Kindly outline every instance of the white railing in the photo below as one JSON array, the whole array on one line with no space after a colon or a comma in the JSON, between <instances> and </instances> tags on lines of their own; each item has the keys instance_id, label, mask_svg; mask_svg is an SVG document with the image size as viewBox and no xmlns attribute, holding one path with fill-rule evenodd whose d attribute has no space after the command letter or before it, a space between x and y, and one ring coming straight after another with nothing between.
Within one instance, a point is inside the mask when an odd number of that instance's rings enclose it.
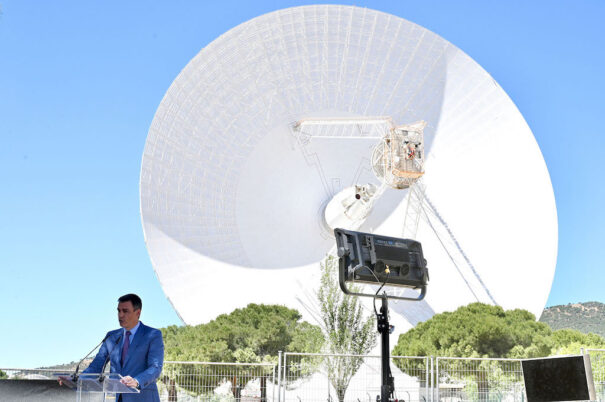
<instances>
[{"instance_id":1,"label":"white railing","mask_svg":"<svg viewBox=\"0 0 605 402\"><path fill-rule=\"evenodd\" d=\"M56 378L56 375L68 372L63 370L55 369L35 369L13 368L2 368L0 371L3 372L7 379L39 379L43 380ZM0 373L0 379L4 376Z\"/></svg>"}]
</instances>

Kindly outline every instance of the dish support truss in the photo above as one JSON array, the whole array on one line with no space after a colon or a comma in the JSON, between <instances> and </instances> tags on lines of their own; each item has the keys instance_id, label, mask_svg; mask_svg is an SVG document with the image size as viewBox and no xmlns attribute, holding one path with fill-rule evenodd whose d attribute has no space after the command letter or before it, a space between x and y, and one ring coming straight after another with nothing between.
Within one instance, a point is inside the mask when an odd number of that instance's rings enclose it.
<instances>
[{"instance_id":1,"label":"dish support truss","mask_svg":"<svg viewBox=\"0 0 605 402\"><path fill-rule=\"evenodd\" d=\"M402 235L405 238L409 238L416 239L418 228L421 218L426 222L434 233L466 285L477 301L494 305L498 304L483 281L474 266L458 241L450 227L426 194L426 186L422 180L418 180L409 188L408 199L404 221Z\"/></svg>"}]
</instances>

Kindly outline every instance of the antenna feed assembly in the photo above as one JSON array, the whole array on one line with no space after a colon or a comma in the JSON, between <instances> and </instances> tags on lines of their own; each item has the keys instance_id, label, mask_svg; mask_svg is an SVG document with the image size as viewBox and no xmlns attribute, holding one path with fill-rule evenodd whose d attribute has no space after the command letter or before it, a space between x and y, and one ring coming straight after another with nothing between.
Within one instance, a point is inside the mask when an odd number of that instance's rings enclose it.
<instances>
[{"instance_id":1,"label":"antenna feed assembly","mask_svg":"<svg viewBox=\"0 0 605 402\"><path fill-rule=\"evenodd\" d=\"M414 123L392 127L379 143L377 144L372 153L371 161L374 174L385 184L395 189L404 189L409 187L424 174L424 135L423 131L427 123L424 121L419 121Z\"/></svg>"}]
</instances>

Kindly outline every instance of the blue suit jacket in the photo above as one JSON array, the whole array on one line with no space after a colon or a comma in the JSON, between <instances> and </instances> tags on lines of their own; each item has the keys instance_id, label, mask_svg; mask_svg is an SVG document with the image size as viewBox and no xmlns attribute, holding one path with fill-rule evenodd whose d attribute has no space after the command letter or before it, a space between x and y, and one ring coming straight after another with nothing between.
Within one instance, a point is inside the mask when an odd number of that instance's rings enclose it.
<instances>
[{"instance_id":1,"label":"blue suit jacket","mask_svg":"<svg viewBox=\"0 0 605 402\"><path fill-rule=\"evenodd\" d=\"M141 323L129 347L128 353L123 365L120 364L123 329L122 328L108 332L108 336L90 365L83 373L99 373L107 357L109 356L110 366L110 372L133 377L138 381L142 392L138 394L122 394L122 402L160 402L156 381L162 371L164 352L164 346L161 331L147 326Z\"/></svg>"}]
</instances>

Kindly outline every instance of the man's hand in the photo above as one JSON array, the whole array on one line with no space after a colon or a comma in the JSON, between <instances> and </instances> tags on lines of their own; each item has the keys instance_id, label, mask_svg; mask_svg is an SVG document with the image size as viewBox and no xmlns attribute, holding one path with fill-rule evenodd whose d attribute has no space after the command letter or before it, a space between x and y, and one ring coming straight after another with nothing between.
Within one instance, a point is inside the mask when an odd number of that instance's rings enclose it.
<instances>
[{"instance_id":1,"label":"man's hand","mask_svg":"<svg viewBox=\"0 0 605 402\"><path fill-rule=\"evenodd\" d=\"M58 381L60 386L66 385L67 386L70 388L76 388L76 384L74 382L72 377L70 376L64 376L62 375L57 378Z\"/></svg>"},{"instance_id":2,"label":"man's hand","mask_svg":"<svg viewBox=\"0 0 605 402\"><path fill-rule=\"evenodd\" d=\"M130 376L126 376L121 379L121 383L122 383L129 387L134 388L138 388L139 384L138 381Z\"/></svg>"}]
</instances>

